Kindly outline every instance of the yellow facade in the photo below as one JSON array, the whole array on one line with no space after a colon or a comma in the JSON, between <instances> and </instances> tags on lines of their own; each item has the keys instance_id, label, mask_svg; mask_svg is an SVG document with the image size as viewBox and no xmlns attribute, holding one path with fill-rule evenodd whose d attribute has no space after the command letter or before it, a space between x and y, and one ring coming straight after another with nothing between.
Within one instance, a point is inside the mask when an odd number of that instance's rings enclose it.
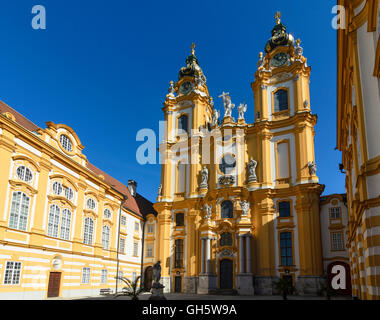
<instances>
[{"instance_id":1,"label":"yellow facade","mask_svg":"<svg viewBox=\"0 0 380 320\"><path fill-rule=\"evenodd\" d=\"M154 206L158 213L157 260L161 260L164 290L197 293L210 293L221 289L234 290L241 294L273 294L275 290L274 282L284 275L291 276L299 294L317 293L323 272L319 211L319 198L325 186L319 184L315 169L314 140L316 116L311 113L309 89L310 68L307 64L299 41L294 41L277 15L277 21L266 47L265 55L261 54L252 87L255 104L255 123L248 123L240 113L237 122L227 110L219 123L214 121L215 100L211 98L206 83L206 79L195 55L194 47L179 75L179 80L170 87L163 109L166 126L165 138L160 147L162 159L161 191ZM235 165L232 169L224 165L228 159L235 159ZM222 94L224 105L228 107L228 94ZM176 223L178 214L184 215L183 223ZM250 169L251 158L256 162L257 168Z\"/></svg>"},{"instance_id":2,"label":"yellow facade","mask_svg":"<svg viewBox=\"0 0 380 320\"><path fill-rule=\"evenodd\" d=\"M116 282L117 261L122 275L129 278L140 275L143 217L133 206L135 200L126 187L89 163L82 151L84 147L75 132L68 126L48 122L46 130L39 128L5 104L0 102L0 263L0 299L43 299L49 297L67 297L99 295L100 289L109 288L115 292ZM120 238L124 239L124 251L121 246L117 255L120 209L122 218L120 225ZM132 249L134 241L137 243L138 249L136 256ZM129 198L124 202L124 195Z\"/></svg>"},{"instance_id":3,"label":"yellow facade","mask_svg":"<svg viewBox=\"0 0 380 320\"><path fill-rule=\"evenodd\" d=\"M342 0L337 2L341 7L341 27L338 31L338 68L337 147L342 153L342 171L345 170L349 217L348 234L353 295L361 299L380 299L380 203L379 199L380 185L380 150L378 140L379 136L380 102L379 83L380 69L379 2L375 0L364 0L346 1Z\"/></svg>"}]
</instances>

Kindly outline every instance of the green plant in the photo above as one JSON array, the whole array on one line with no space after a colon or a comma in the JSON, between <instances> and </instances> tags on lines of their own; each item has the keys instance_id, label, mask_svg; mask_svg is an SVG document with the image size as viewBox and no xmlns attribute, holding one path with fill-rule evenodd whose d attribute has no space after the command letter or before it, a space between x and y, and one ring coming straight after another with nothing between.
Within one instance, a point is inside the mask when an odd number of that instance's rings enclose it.
<instances>
[{"instance_id":1,"label":"green plant","mask_svg":"<svg viewBox=\"0 0 380 320\"><path fill-rule=\"evenodd\" d=\"M287 295L293 293L294 288L293 287L292 282L290 278L282 277L284 278L280 278L279 281L275 282L276 289L278 290L283 297L284 300L287 300Z\"/></svg>"},{"instance_id":2,"label":"green plant","mask_svg":"<svg viewBox=\"0 0 380 320\"><path fill-rule=\"evenodd\" d=\"M129 280L128 278L122 277L116 277L116 279L121 280L125 283L127 284L127 286L123 288L121 293L116 293L114 297L115 298L116 298L120 296L128 296L132 297L132 300L139 300L138 295L145 290L144 289L144 288L138 286L138 283L141 277L139 276L133 281Z\"/></svg>"}]
</instances>

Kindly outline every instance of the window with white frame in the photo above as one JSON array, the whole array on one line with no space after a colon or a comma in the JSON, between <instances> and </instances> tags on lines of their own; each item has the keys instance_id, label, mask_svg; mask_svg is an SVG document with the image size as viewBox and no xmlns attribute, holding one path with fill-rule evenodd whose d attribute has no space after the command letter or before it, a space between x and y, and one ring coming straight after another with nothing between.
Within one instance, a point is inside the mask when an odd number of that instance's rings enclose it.
<instances>
[{"instance_id":1,"label":"window with white frame","mask_svg":"<svg viewBox=\"0 0 380 320\"><path fill-rule=\"evenodd\" d=\"M87 217L84 221L84 244L86 244L91 245L93 240L94 222L92 218Z\"/></svg>"},{"instance_id":2,"label":"window with white frame","mask_svg":"<svg viewBox=\"0 0 380 320\"><path fill-rule=\"evenodd\" d=\"M332 244L332 250L344 250L343 232L337 232L337 233L333 233L331 234Z\"/></svg>"},{"instance_id":3,"label":"window with white frame","mask_svg":"<svg viewBox=\"0 0 380 320\"><path fill-rule=\"evenodd\" d=\"M51 205L49 210L48 225L47 235L49 236L56 237L57 239L58 235L59 224L60 214L60 209L57 205L53 204L54 205Z\"/></svg>"},{"instance_id":4,"label":"window with white frame","mask_svg":"<svg viewBox=\"0 0 380 320\"><path fill-rule=\"evenodd\" d=\"M12 228L26 231L27 227L28 214L29 212L30 199L25 193L21 192L13 192L12 197L11 209L10 212L9 227Z\"/></svg>"},{"instance_id":5,"label":"window with white frame","mask_svg":"<svg viewBox=\"0 0 380 320\"><path fill-rule=\"evenodd\" d=\"M133 254L134 256L138 256L138 243L136 242L134 242L133 247Z\"/></svg>"},{"instance_id":6,"label":"window with white frame","mask_svg":"<svg viewBox=\"0 0 380 320\"><path fill-rule=\"evenodd\" d=\"M106 269L102 269L101 272L101 284L106 284L107 282L107 271Z\"/></svg>"},{"instance_id":7,"label":"window with white frame","mask_svg":"<svg viewBox=\"0 0 380 320\"><path fill-rule=\"evenodd\" d=\"M111 212L107 207L104 211L104 218L107 219L111 219Z\"/></svg>"},{"instance_id":8,"label":"window with white frame","mask_svg":"<svg viewBox=\"0 0 380 320\"><path fill-rule=\"evenodd\" d=\"M137 222L135 222L135 231L139 231L139 223Z\"/></svg>"},{"instance_id":9,"label":"window with white frame","mask_svg":"<svg viewBox=\"0 0 380 320\"><path fill-rule=\"evenodd\" d=\"M121 253L125 253L125 238L120 238L120 242L119 251Z\"/></svg>"},{"instance_id":10,"label":"window with white frame","mask_svg":"<svg viewBox=\"0 0 380 320\"><path fill-rule=\"evenodd\" d=\"M89 284L90 282L90 268L86 267L83 267L82 272L82 283L85 284Z\"/></svg>"},{"instance_id":11,"label":"window with white frame","mask_svg":"<svg viewBox=\"0 0 380 320\"><path fill-rule=\"evenodd\" d=\"M153 233L154 231L154 225L152 224L148 224L147 227L148 225L147 230L148 228L147 232L149 233Z\"/></svg>"},{"instance_id":12,"label":"window with white frame","mask_svg":"<svg viewBox=\"0 0 380 320\"><path fill-rule=\"evenodd\" d=\"M122 214L121 219L121 225L125 226L126 224L126 216L123 216Z\"/></svg>"},{"instance_id":13,"label":"window with white frame","mask_svg":"<svg viewBox=\"0 0 380 320\"><path fill-rule=\"evenodd\" d=\"M90 197L87 201L87 208L91 210L94 210L96 206L96 205L95 201L91 198Z\"/></svg>"},{"instance_id":14,"label":"window with white frame","mask_svg":"<svg viewBox=\"0 0 380 320\"><path fill-rule=\"evenodd\" d=\"M340 207L330 207L329 209L330 219L340 219L341 209Z\"/></svg>"},{"instance_id":15,"label":"window with white frame","mask_svg":"<svg viewBox=\"0 0 380 320\"><path fill-rule=\"evenodd\" d=\"M54 194L59 195L61 195L63 190L63 188L61 182L55 181L57 182L54 182L52 187Z\"/></svg>"},{"instance_id":16,"label":"window with white frame","mask_svg":"<svg viewBox=\"0 0 380 320\"><path fill-rule=\"evenodd\" d=\"M60 137L60 142L62 146L66 151L71 152L72 150L72 143L69 137L63 134Z\"/></svg>"},{"instance_id":17,"label":"window with white frame","mask_svg":"<svg viewBox=\"0 0 380 320\"><path fill-rule=\"evenodd\" d=\"M107 226L103 226L102 235L102 245L104 250L108 250L109 248L110 231L110 228Z\"/></svg>"},{"instance_id":18,"label":"window with white frame","mask_svg":"<svg viewBox=\"0 0 380 320\"><path fill-rule=\"evenodd\" d=\"M21 262L7 261L5 269L4 278L4 284L11 285L18 285L20 282L21 266Z\"/></svg>"},{"instance_id":19,"label":"window with white frame","mask_svg":"<svg viewBox=\"0 0 380 320\"><path fill-rule=\"evenodd\" d=\"M73 189L69 188L71 187L66 187L65 190L65 197L69 200L71 201L72 200L74 196L74 192Z\"/></svg>"},{"instance_id":20,"label":"window with white frame","mask_svg":"<svg viewBox=\"0 0 380 320\"><path fill-rule=\"evenodd\" d=\"M70 210L68 209L64 209L62 212L61 223L60 234L60 238L61 238L65 240L69 240L70 236L70 232L71 218L72 215Z\"/></svg>"},{"instance_id":21,"label":"window with white frame","mask_svg":"<svg viewBox=\"0 0 380 320\"><path fill-rule=\"evenodd\" d=\"M147 247L146 257L153 257L153 245L149 244Z\"/></svg>"},{"instance_id":22,"label":"window with white frame","mask_svg":"<svg viewBox=\"0 0 380 320\"><path fill-rule=\"evenodd\" d=\"M33 175L31 170L25 166L19 166L16 171L16 173L19 179L26 182L29 182L33 179Z\"/></svg>"}]
</instances>

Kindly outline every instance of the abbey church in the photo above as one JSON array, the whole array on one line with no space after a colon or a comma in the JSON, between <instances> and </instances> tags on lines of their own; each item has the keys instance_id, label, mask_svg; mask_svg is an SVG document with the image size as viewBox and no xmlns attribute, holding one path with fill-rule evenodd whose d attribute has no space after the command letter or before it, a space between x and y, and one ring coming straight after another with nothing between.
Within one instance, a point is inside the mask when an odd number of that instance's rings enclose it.
<instances>
[{"instance_id":1,"label":"abbey church","mask_svg":"<svg viewBox=\"0 0 380 320\"><path fill-rule=\"evenodd\" d=\"M324 186L319 183L314 151L315 124L318 118L312 111L309 89L311 68L303 54L300 40L289 34L278 13L271 37L265 45L265 53L260 53L251 86L254 100L254 119L245 119L246 104L234 105L229 93L217 94L223 101L224 110L217 110L215 101L209 93L206 77L196 56L194 44L184 67L180 69L177 83L171 83L163 108L166 130L165 137L160 146L160 152L163 162L161 172L161 184L155 208L158 213L155 252L155 259L161 261L163 282L167 291L196 293L203 294L229 290L244 294L274 294L277 279L285 277L291 280L299 294L317 294L331 264L337 259L344 264L348 264L348 256L345 247L346 201L344 195L333 195L321 198ZM233 112L236 107L238 112L236 120Z\"/></svg>"}]
</instances>

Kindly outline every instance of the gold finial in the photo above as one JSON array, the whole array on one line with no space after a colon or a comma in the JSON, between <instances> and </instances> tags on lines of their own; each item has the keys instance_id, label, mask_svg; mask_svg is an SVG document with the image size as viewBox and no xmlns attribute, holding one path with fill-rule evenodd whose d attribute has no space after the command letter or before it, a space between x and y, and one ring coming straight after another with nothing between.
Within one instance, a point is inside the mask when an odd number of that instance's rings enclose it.
<instances>
[{"instance_id":1,"label":"gold finial","mask_svg":"<svg viewBox=\"0 0 380 320\"><path fill-rule=\"evenodd\" d=\"M192 43L191 48L191 54L194 55L195 55L195 47L196 47L195 43Z\"/></svg>"},{"instance_id":2,"label":"gold finial","mask_svg":"<svg viewBox=\"0 0 380 320\"><path fill-rule=\"evenodd\" d=\"M281 16L281 12L279 10L278 13L277 11L275 15L276 23L279 24L280 24L281 20L280 21Z\"/></svg>"},{"instance_id":3,"label":"gold finial","mask_svg":"<svg viewBox=\"0 0 380 320\"><path fill-rule=\"evenodd\" d=\"M302 41L298 38L296 41L296 45L299 46L301 42Z\"/></svg>"},{"instance_id":4,"label":"gold finial","mask_svg":"<svg viewBox=\"0 0 380 320\"><path fill-rule=\"evenodd\" d=\"M170 81L170 85L173 86L174 82L172 81Z\"/></svg>"},{"instance_id":5,"label":"gold finial","mask_svg":"<svg viewBox=\"0 0 380 320\"><path fill-rule=\"evenodd\" d=\"M259 57L261 61L263 57L263 52L259 52Z\"/></svg>"}]
</instances>

